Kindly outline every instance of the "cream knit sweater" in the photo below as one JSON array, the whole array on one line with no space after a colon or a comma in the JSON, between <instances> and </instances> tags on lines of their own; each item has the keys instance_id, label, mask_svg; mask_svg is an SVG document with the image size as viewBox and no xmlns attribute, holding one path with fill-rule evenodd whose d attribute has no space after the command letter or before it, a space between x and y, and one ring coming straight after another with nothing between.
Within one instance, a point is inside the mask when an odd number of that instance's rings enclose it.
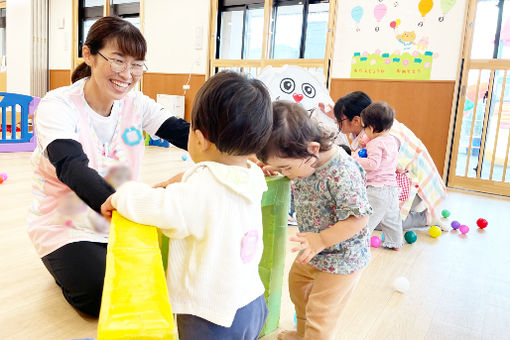
<instances>
[{"instance_id":1,"label":"cream knit sweater","mask_svg":"<svg viewBox=\"0 0 510 340\"><path fill-rule=\"evenodd\" d=\"M231 327L236 311L264 293L264 287L259 276L258 267L263 250L261 203L262 193L268 189L260 167L249 161L248 168L226 165L214 162L201 162L186 171L180 183L171 184L164 188L152 188L148 185L136 182L128 182L121 186L113 196L112 203L123 216L136 222L156 226L171 239L168 262L167 281L169 296L173 312L179 314L192 314L224 327Z\"/></svg>"}]
</instances>

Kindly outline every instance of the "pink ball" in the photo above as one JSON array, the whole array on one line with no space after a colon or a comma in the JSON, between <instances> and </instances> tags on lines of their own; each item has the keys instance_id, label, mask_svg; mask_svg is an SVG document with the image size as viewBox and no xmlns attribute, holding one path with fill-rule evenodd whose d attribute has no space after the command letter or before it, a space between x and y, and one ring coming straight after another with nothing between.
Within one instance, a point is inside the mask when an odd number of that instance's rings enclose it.
<instances>
[{"instance_id":1,"label":"pink ball","mask_svg":"<svg viewBox=\"0 0 510 340\"><path fill-rule=\"evenodd\" d=\"M6 178L8 178L7 173L1 173L0 176L4 181L8 179Z\"/></svg>"},{"instance_id":2,"label":"pink ball","mask_svg":"<svg viewBox=\"0 0 510 340\"><path fill-rule=\"evenodd\" d=\"M469 231L470 230L468 226L466 225L461 225L459 228L459 229L462 234L467 234Z\"/></svg>"},{"instance_id":3,"label":"pink ball","mask_svg":"<svg viewBox=\"0 0 510 340\"><path fill-rule=\"evenodd\" d=\"M372 236L370 240L371 242L371 246L375 248L378 248L381 244L381 239L377 236Z\"/></svg>"}]
</instances>

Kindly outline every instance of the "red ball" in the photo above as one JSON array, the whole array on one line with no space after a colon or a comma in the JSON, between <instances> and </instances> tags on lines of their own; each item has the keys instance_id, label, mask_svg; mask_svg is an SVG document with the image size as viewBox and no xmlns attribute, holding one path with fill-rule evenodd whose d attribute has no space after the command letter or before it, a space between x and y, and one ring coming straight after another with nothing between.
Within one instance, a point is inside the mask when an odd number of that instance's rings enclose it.
<instances>
[{"instance_id":1,"label":"red ball","mask_svg":"<svg viewBox=\"0 0 510 340\"><path fill-rule=\"evenodd\" d=\"M476 223L477 223L477 226L482 229L486 228L488 225L488 223L486 219L480 218L479 218Z\"/></svg>"},{"instance_id":2,"label":"red ball","mask_svg":"<svg viewBox=\"0 0 510 340\"><path fill-rule=\"evenodd\" d=\"M1 185L4 181L3 177L0 177L0 183Z\"/></svg>"}]
</instances>

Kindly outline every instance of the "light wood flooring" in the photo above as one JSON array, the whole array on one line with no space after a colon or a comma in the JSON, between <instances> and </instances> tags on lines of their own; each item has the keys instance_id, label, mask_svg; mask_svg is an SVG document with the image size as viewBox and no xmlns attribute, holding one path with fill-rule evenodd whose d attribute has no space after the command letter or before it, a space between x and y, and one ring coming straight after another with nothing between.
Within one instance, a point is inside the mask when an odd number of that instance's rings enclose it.
<instances>
[{"instance_id":1,"label":"light wood flooring","mask_svg":"<svg viewBox=\"0 0 510 340\"><path fill-rule=\"evenodd\" d=\"M465 237L453 231L444 234L437 239L431 238L426 231L418 231L418 241L412 245L407 244L398 252L382 249L372 249L372 258L340 321L338 339L354 340L359 339L477 339L497 340L510 339L510 200L450 190L444 206L453 213L451 218L469 225L471 230ZM9 178L0 188L0 339L36 339L69 340L96 336L97 321L81 316L67 304L51 276L38 258L26 233L25 218L31 199L30 181L32 174L28 153L0 154L0 173L6 172ZM151 184L167 179L192 163L181 159L184 152L179 150L149 147L144 158L141 180ZM293 328L293 306L290 301L285 278L283 290L280 327L284 329ZM410 282L410 289L405 295L392 290L392 283L397 276L405 276ZM489 221L489 227L484 231L478 229L474 223L481 216ZM295 255L287 251L285 276ZM276 339L277 331L262 339ZM295 227L289 227L289 236L297 231Z\"/></svg>"}]
</instances>

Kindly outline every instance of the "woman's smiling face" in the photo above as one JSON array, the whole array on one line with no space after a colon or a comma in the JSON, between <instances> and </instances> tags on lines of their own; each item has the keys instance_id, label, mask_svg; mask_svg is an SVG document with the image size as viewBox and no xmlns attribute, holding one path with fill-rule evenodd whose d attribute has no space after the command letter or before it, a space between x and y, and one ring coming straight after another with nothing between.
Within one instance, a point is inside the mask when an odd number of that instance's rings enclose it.
<instances>
[{"instance_id":1,"label":"woman's smiling face","mask_svg":"<svg viewBox=\"0 0 510 340\"><path fill-rule=\"evenodd\" d=\"M98 51L98 54L90 56L93 61L91 69L91 78L99 87L104 94L114 100L120 100L131 90L140 79L142 75L134 76L131 72L131 66L134 65L143 64L143 61L135 60L132 56L126 55L119 50L115 41L108 41L102 49ZM122 62L127 63L127 67L122 72L113 72L110 62L121 64Z\"/></svg>"}]
</instances>

